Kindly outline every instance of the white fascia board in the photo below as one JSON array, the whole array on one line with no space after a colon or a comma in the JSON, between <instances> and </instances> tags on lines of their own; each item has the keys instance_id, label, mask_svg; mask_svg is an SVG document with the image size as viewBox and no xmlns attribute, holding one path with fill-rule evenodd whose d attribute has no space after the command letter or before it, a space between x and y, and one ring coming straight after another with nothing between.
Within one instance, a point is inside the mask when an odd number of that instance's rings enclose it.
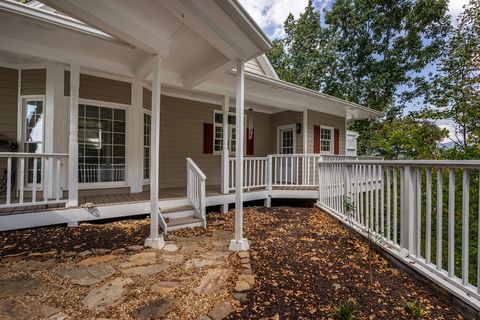
<instances>
[{"instance_id":1,"label":"white fascia board","mask_svg":"<svg viewBox=\"0 0 480 320\"><path fill-rule=\"evenodd\" d=\"M65 16L33 7L17 2L9 0L4 1L0 1L0 10L2 10L27 17L38 20L64 28L80 32L111 41L114 41L126 45L127 44L114 37L95 28L93 28L73 18Z\"/></svg>"},{"instance_id":2,"label":"white fascia board","mask_svg":"<svg viewBox=\"0 0 480 320\"><path fill-rule=\"evenodd\" d=\"M384 113L375 110L364 106L341 99L306 88L297 85L281 80L273 79L265 76L252 73L246 71L246 78L255 81L271 85L283 89L291 91L310 96L316 98L325 99L342 104L348 107L362 111L368 113L373 117L382 117ZM236 72L230 71L234 74ZM308 108L313 110L315 108Z\"/></svg>"},{"instance_id":3,"label":"white fascia board","mask_svg":"<svg viewBox=\"0 0 480 320\"><path fill-rule=\"evenodd\" d=\"M272 77L277 80L281 80L280 79L273 66L270 61L266 55L267 54L263 54L259 56L258 55L257 60L262 68L265 72L268 75Z\"/></svg>"}]
</instances>

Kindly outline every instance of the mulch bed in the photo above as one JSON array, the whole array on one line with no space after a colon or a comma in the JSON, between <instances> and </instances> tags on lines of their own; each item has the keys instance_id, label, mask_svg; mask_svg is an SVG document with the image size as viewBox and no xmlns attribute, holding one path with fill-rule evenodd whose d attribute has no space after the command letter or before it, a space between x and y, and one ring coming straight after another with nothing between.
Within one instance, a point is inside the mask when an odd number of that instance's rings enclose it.
<instances>
[{"instance_id":1,"label":"mulch bed","mask_svg":"<svg viewBox=\"0 0 480 320\"><path fill-rule=\"evenodd\" d=\"M356 301L358 309L355 319L413 319L404 307L406 302L418 301L428 313L424 319L459 319L463 318L447 303L434 296L432 292L407 275L390 266L385 259L375 254L372 259L373 279L372 287L369 291L369 252L366 244L354 238L331 217L317 209L279 207L281 208L256 208L254 212L248 211L245 217L245 231L251 245L252 268L257 277L256 284L237 312L231 315L230 319L262 318L285 319L331 319L333 308L350 298Z\"/></svg>"}]
</instances>

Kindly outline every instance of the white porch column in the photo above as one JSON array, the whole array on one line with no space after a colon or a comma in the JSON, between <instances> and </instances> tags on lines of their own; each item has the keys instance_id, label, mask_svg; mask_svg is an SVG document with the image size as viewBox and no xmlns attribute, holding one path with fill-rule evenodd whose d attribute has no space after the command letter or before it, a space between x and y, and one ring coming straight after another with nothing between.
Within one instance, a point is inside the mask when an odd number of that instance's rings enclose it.
<instances>
[{"instance_id":1,"label":"white porch column","mask_svg":"<svg viewBox=\"0 0 480 320\"><path fill-rule=\"evenodd\" d=\"M68 188L69 192L67 206L78 206L78 112L79 90L80 68L78 64L72 64L70 67L70 101L69 116L70 120L69 135L69 145Z\"/></svg>"},{"instance_id":2,"label":"white porch column","mask_svg":"<svg viewBox=\"0 0 480 320\"><path fill-rule=\"evenodd\" d=\"M303 139L303 154L307 154L308 152L307 147L308 149L308 136L307 138L308 132L308 111L307 109L303 111L302 135Z\"/></svg>"},{"instance_id":3,"label":"white porch column","mask_svg":"<svg viewBox=\"0 0 480 320\"><path fill-rule=\"evenodd\" d=\"M237 64L236 102L236 151L235 174L235 238L231 240L229 249L233 251L245 251L249 249L249 245L247 239L243 238L243 155L245 134L244 129L244 60L239 60Z\"/></svg>"},{"instance_id":4,"label":"white porch column","mask_svg":"<svg viewBox=\"0 0 480 320\"><path fill-rule=\"evenodd\" d=\"M161 57L156 53L153 57L152 99L151 126L150 164L150 237L145 240L145 246L151 247L157 249L161 249L165 245L163 236L159 234L159 208L158 204L159 184L159 170L160 118L161 81Z\"/></svg>"},{"instance_id":5,"label":"white porch column","mask_svg":"<svg viewBox=\"0 0 480 320\"><path fill-rule=\"evenodd\" d=\"M52 63L47 66L46 77L45 112L44 153L67 153L65 139L67 131L65 118L67 117L66 108L64 101L64 69L58 65ZM48 165L45 165L44 172L44 188L48 199L55 198L57 193L56 178L56 164L53 159L49 159ZM64 177L66 176L64 172Z\"/></svg>"},{"instance_id":6,"label":"white porch column","mask_svg":"<svg viewBox=\"0 0 480 320\"><path fill-rule=\"evenodd\" d=\"M128 165L127 171L128 175L127 180L130 187L130 193L136 193L141 192L143 187L143 102L143 86L140 80L134 80L132 83L132 107L128 115L128 129L129 135L127 161Z\"/></svg>"},{"instance_id":7,"label":"white porch column","mask_svg":"<svg viewBox=\"0 0 480 320\"><path fill-rule=\"evenodd\" d=\"M229 194L229 183L230 185L229 176L229 148L228 144L229 138L229 130L228 121L229 107L230 105L229 100L229 96L225 94L224 99L222 106L223 116L223 136L222 159L222 178L221 182L222 186L222 194ZM228 212L228 203L222 205L222 213Z\"/></svg>"}]
</instances>

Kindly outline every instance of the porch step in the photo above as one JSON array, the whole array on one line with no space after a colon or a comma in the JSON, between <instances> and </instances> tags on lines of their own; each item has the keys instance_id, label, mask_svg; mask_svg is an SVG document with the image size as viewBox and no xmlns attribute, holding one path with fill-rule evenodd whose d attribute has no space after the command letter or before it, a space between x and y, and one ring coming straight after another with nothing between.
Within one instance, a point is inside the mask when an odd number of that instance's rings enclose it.
<instances>
[{"instance_id":1,"label":"porch step","mask_svg":"<svg viewBox=\"0 0 480 320\"><path fill-rule=\"evenodd\" d=\"M200 218L193 216L186 216L188 217L175 218L169 219L167 223L167 231L171 231L184 228L188 228L201 227L203 226L203 222Z\"/></svg>"},{"instance_id":2,"label":"porch step","mask_svg":"<svg viewBox=\"0 0 480 320\"><path fill-rule=\"evenodd\" d=\"M160 210L163 215L166 215L172 213L187 211L193 210L193 207L186 205L182 205L180 206L161 207L160 206Z\"/></svg>"}]
</instances>

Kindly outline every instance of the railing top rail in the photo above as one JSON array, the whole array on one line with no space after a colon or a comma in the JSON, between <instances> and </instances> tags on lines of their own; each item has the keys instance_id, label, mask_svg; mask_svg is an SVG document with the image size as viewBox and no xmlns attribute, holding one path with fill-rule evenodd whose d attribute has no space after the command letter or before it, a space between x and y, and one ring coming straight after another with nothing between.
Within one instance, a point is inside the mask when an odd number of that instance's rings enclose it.
<instances>
[{"instance_id":1,"label":"railing top rail","mask_svg":"<svg viewBox=\"0 0 480 320\"><path fill-rule=\"evenodd\" d=\"M269 158L266 156L264 157L244 157L244 160L266 160ZM230 157L229 160L236 160L236 158L234 157Z\"/></svg>"},{"instance_id":2,"label":"railing top rail","mask_svg":"<svg viewBox=\"0 0 480 320\"><path fill-rule=\"evenodd\" d=\"M480 160L383 160L379 161L373 160L354 160L332 161L318 161L318 164L350 164L355 165L362 164L371 165L396 166L428 167L434 167L457 168L480 168Z\"/></svg>"},{"instance_id":3,"label":"railing top rail","mask_svg":"<svg viewBox=\"0 0 480 320\"><path fill-rule=\"evenodd\" d=\"M67 157L70 155L63 153L34 153L14 152L0 152L0 158L5 158L9 157L16 158L30 157L35 158L41 158L60 157Z\"/></svg>"},{"instance_id":4,"label":"railing top rail","mask_svg":"<svg viewBox=\"0 0 480 320\"><path fill-rule=\"evenodd\" d=\"M206 176L201 170L195 163L191 158L186 158L187 162L188 165L192 167L192 169L203 179L201 180L206 180Z\"/></svg>"},{"instance_id":5,"label":"railing top rail","mask_svg":"<svg viewBox=\"0 0 480 320\"><path fill-rule=\"evenodd\" d=\"M359 156L341 155L325 154L321 154L309 153L305 154L301 153L303 154L273 154L270 156L275 157L290 157L288 156L299 157L305 156L312 157L319 157L330 158L328 157L335 158L350 158L355 159L353 158L360 159L375 159L380 160L384 158L380 156Z\"/></svg>"}]
</instances>

